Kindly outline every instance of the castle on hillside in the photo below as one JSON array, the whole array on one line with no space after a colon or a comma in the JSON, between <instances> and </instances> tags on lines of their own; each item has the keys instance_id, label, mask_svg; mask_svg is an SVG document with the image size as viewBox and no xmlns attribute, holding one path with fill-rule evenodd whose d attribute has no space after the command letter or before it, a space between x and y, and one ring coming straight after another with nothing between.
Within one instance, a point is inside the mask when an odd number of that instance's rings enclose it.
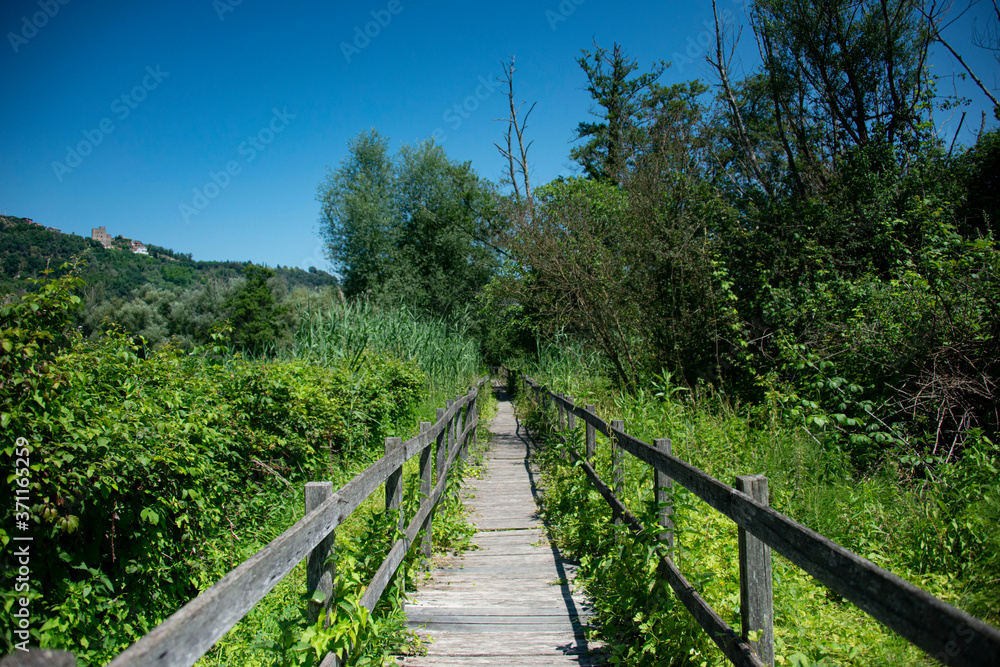
<instances>
[{"instance_id":1,"label":"castle on hillside","mask_svg":"<svg viewBox=\"0 0 1000 667\"><path fill-rule=\"evenodd\" d=\"M92 239L99 242L106 249L111 247L113 238L107 233L105 226L101 226L97 228L92 228Z\"/></svg>"},{"instance_id":2,"label":"castle on hillside","mask_svg":"<svg viewBox=\"0 0 1000 667\"><path fill-rule=\"evenodd\" d=\"M92 228L92 239L99 242L106 249L113 247L113 238L107 232L105 226L101 226L97 228ZM129 244L129 248L133 253L138 254L148 255L148 251L143 243L139 241L129 239L125 239Z\"/></svg>"}]
</instances>

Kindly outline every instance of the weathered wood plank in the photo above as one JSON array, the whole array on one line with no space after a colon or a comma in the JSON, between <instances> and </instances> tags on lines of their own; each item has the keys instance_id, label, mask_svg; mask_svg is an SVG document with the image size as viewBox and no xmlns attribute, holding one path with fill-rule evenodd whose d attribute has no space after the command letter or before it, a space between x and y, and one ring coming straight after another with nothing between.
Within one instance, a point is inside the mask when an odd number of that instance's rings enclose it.
<instances>
[{"instance_id":1,"label":"weathered wood plank","mask_svg":"<svg viewBox=\"0 0 1000 667\"><path fill-rule=\"evenodd\" d=\"M659 470L654 469L653 480L654 484L654 499L656 503L659 521L662 531L657 538L671 551L674 547L673 520L673 482L669 476ZM672 455L672 441L668 438L654 440L654 447L668 455Z\"/></svg>"},{"instance_id":2,"label":"weathered wood plank","mask_svg":"<svg viewBox=\"0 0 1000 667\"><path fill-rule=\"evenodd\" d=\"M740 607L742 637L749 642L765 665L774 665L772 567L770 547L740 527L738 534L738 543L741 601ZM737 488L765 506L769 503L767 478L762 475L737 477ZM751 633L758 635L756 640L749 640Z\"/></svg>"},{"instance_id":3,"label":"weathered wood plank","mask_svg":"<svg viewBox=\"0 0 1000 667\"><path fill-rule=\"evenodd\" d=\"M504 402L491 430L496 433L484 479L469 481L464 501L472 513L469 520L480 528L472 540L482 550L468 551L464 556L444 558L434 570L432 580L416 590L416 603L406 605L411 627L425 626L420 632L436 638L427 657L405 657L404 665L466 665L601 664L596 657L588 656L582 634L591 610L568 586L576 567L560 558L545 536L532 488L539 472L527 463L529 445L514 434L514 422L509 403ZM483 530L492 526L514 530ZM558 642L550 642L549 637L558 637Z\"/></svg>"},{"instance_id":4,"label":"weathered wood plank","mask_svg":"<svg viewBox=\"0 0 1000 667\"><path fill-rule=\"evenodd\" d=\"M331 531L329 535L318 544L309 554L307 561L307 594L311 594L315 591L321 594L324 598L322 603L310 601L308 607L308 619L314 623L319 617L320 613L327 613L330 609L333 589L334 569L333 565L327 565L327 561L331 555L335 540L335 531ZM311 482L306 484L304 497L306 515L315 509L333 495L333 482Z\"/></svg>"}]
</instances>

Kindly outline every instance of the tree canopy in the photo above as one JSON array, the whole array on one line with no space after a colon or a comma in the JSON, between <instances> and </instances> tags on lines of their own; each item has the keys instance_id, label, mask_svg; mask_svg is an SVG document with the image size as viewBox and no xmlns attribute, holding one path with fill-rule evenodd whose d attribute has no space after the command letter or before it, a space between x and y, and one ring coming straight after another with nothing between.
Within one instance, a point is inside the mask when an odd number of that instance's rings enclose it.
<instances>
[{"instance_id":1,"label":"tree canopy","mask_svg":"<svg viewBox=\"0 0 1000 667\"><path fill-rule=\"evenodd\" d=\"M447 315L466 306L487 281L496 263L496 252L486 243L487 217L494 196L490 186L479 179L469 164L450 161L442 148L430 141L413 146L403 146L395 156L389 156L387 139L374 131L362 133L349 143L349 154L319 187L318 198L322 206L322 232L328 244L329 255L341 276L346 296L367 295L375 298L404 303L437 315Z\"/></svg>"}]
</instances>

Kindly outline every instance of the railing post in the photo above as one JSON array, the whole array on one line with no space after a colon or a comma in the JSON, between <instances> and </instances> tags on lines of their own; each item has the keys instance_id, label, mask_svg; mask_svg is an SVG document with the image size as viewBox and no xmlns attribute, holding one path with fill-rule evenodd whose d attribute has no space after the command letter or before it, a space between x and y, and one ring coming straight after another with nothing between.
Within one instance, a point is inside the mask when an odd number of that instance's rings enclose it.
<instances>
[{"instance_id":1,"label":"railing post","mask_svg":"<svg viewBox=\"0 0 1000 667\"><path fill-rule=\"evenodd\" d=\"M567 410L567 429L571 432L575 431L576 425L576 417L575 413L571 410ZM574 398L571 396L567 396L566 400L575 407Z\"/></svg>"},{"instance_id":2,"label":"railing post","mask_svg":"<svg viewBox=\"0 0 1000 667\"><path fill-rule=\"evenodd\" d=\"M453 444L455 437L454 429L455 423L454 415L447 424L446 460L452 449ZM447 399L445 403L446 407L446 410L450 410L454 404L454 399Z\"/></svg>"},{"instance_id":3,"label":"railing post","mask_svg":"<svg viewBox=\"0 0 1000 667\"><path fill-rule=\"evenodd\" d=\"M659 524L663 530L658 534L659 541L665 545L668 550L674 550L674 538L672 517L673 511L673 481L669 476L658 469L654 469L654 500L656 504ZM666 454L672 454L672 441L668 438L653 440L654 447Z\"/></svg>"},{"instance_id":4,"label":"railing post","mask_svg":"<svg viewBox=\"0 0 1000 667\"><path fill-rule=\"evenodd\" d=\"M447 457L448 430L449 424L445 423L444 427L437 437L435 448L435 459L436 469L435 486L439 483L441 479L445 478L447 473L446 469ZM446 409L442 408L437 408L437 420L440 421L446 413Z\"/></svg>"},{"instance_id":5,"label":"railing post","mask_svg":"<svg viewBox=\"0 0 1000 667\"><path fill-rule=\"evenodd\" d=\"M596 451L596 431L594 426L588 421L586 424L586 450L585 454L588 461L592 461ZM593 405L587 405L585 409L590 413L596 415L596 407Z\"/></svg>"},{"instance_id":6,"label":"railing post","mask_svg":"<svg viewBox=\"0 0 1000 667\"><path fill-rule=\"evenodd\" d=\"M402 497L402 465L390 473L385 482L385 506L386 512L395 511L399 513L398 522L400 529L404 528L403 517L400 508ZM402 439L398 437L389 437L385 439L384 447L386 455L401 446Z\"/></svg>"},{"instance_id":7,"label":"railing post","mask_svg":"<svg viewBox=\"0 0 1000 667\"><path fill-rule=\"evenodd\" d=\"M465 454L468 457L470 447L474 447L477 443L479 414L478 413L478 405L481 388L476 387L476 394L470 404L471 416L469 420L472 425Z\"/></svg>"},{"instance_id":8,"label":"railing post","mask_svg":"<svg viewBox=\"0 0 1000 667\"><path fill-rule=\"evenodd\" d=\"M555 401L557 408L558 415L557 416L557 432L562 432L564 429L564 407L561 401ZM554 394L559 398L564 398L564 394L561 392Z\"/></svg>"},{"instance_id":9,"label":"railing post","mask_svg":"<svg viewBox=\"0 0 1000 667\"><path fill-rule=\"evenodd\" d=\"M458 450L457 461L464 461L465 457L465 447L466 441L463 436L465 425L468 420L469 414L469 406L467 403L464 408L458 410L456 414L456 439ZM461 397L457 397L456 400L460 400Z\"/></svg>"},{"instance_id":10,"label":"railing post","mask_svg":"<svg viewBox=\"0 0 1000 667\"><path fill-rule=\"evenodd\" d=\"M541 388L542 406L542 412L544 416L546 430L551 432L551 425L549 422L550 417L549 412L549 392L546 386Z\"/></svg>"},{"instance_id":11,"label":"railing post","mask_svg":"<svg viewBox=\"0 0 1000 667\"><path fill-rule=\"evenodd\" d=\"M757 633L758 640L749 642L765 665L774 665L772 575L771 548L741 527L738 531L741 601L742 637L748 641L750 632ZM769 506L768 480L764 475L737 476L736 489L750 496L763 506Z\"/></svg>"},{"instance_id":12,"label":"railing post","mask_svg":"<svg viewBox=\"0 0 1000 667\"><path fill-rule=\"evenodd\" d=\"M328 612L331 608L333 589L333 580L335 572L335 564L327 564L328 558L332 554L335 541L335 534L332 530L329 535L316 546L310 553L307 560L307 595L315 591L320 592L324 595L324 601L320 603L309 601L308 606L308 617L310 623L315 623L321 612ZM330 480L323 482L308 482L305 486L305 511L307 515L333 495L333 484ZM325 622L328 626L329 619Z\"/></svg>"},{"instance_id":13,"label":"railing post","mask_svg":"<svg viewBox=\"0 0 1000 667\"><path fill-rule=\"evenodd\" d=\"M622 450L614 436L611 438L612 470L612 480L613 492L616 497L623 502L624 479ZM612 428L624 432L624 420L614 420L610 423ZM621 524L623 519L619 516L615 516L614 524Z\"/></svg>"},{"instance_id":14,"label":"railing post","mask_svg":"<svg viewBox=\"0 0 1000 667\"><path fill-rule=\"evenodd\" d=\"M421 451L419 462L421 479L420 492L423 498L420 504L430 501L429 497L432 489L432 448L428 446ZM429 559L432 554L433 527L432 529L433 509L428 515L423 526L422 554ZM431 428L432 424L428 422L420 422L420 432L424 433Z\"/></svg>"}]
</instances>

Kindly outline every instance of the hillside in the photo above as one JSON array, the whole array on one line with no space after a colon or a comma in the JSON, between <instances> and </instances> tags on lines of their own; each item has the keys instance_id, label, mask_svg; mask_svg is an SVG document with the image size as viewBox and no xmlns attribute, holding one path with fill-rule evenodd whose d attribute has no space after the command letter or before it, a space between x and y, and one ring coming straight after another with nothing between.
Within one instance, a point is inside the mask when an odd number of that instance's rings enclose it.
<instances>
[{"instance_id":1,"label":"hillside","mask_svg":"<svg viewBox=\"0 0 1000 667\"><path fill-rule=\"evenodd\" d=\"M269 350L287 344L297 324L296 314L312 302L327 303L340 298L337 278L321 270L290 268L263 268L248 262L193 261L190 255L152 245L144 246L145 253L132 253L130 240L118 236L110 240L108 249L97 241L45 227L24 218L0 217L0 289L7 304L35 287L29 280L43 275L46 268L54 269L57 277L62 264L80 260L76 273L83 282L83 308L75 315L77 328L89 338L116 328L134 336L141 336L146 348L172 342L184 348L209 342L213 331L228 321L232 330L232 342L245 348L248 340Z\"/></svg>"},{"instance_id":2,"label":"hillside","mask_svg":"<svg viewBox=\"0 0 1000 667\"><path fill-rule=\"evenodd\" d=\"M182 288L214 281L227 281L241 276L250 262L222 261L193 261L190 255L148 244L146 255L133 253L127 249L128 240L117 236L115 246L106 250L99 242L73 234L60 233L23 218L0 216L0 290L3 294L20 293L30 288L25 279L38 277L47 267L56 268L75 257L86 261L79 274L91 288L98 288L103 298L126 297L145 284L161 289ZM338 287L337 279L325 271L314 269L309 271L288 267L272 269L289 291L299 288Z\"/></svg>"}]
</instances>

